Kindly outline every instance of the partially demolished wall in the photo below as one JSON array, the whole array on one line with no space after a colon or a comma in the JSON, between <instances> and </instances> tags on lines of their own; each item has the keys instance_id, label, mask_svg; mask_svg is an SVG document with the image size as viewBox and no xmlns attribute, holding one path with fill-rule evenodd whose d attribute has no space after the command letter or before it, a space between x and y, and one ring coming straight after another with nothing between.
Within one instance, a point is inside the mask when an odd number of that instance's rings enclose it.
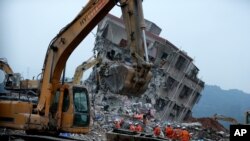
<instances>
[{"instance_id":1,"label":"partially demolished wall","mask_svg":"<svg viewBox=\"0 0 250 141\"><path fill-rule=\"evenodd\" d=\"M150 21L146 21L146 32L149 55L150 61L154 64L152 69L153 77L144 95L138 98L129 97L130 101L136 105L140 105L139 108L149 110L156 119L163 121L167 120L170 121L178 121L180 122L186 119L191 115L193 106L198 102L201 96L201 92L204 87L204 82L197 77L199 70L193 63L193 60L184 52L180 50L170 42L164 39L159 36L161 29L156 25ZM101 55L103 63L109 65L110 62L121 62L126 63L129 58L129 50L127 49L126 34L122 20L112 15L109 15L98 24L96 41L94 50L97 51L98 55ZM102 93L112 93L106 89L105 84L106 82L100 82L101 90ZM116 111L128 110L121 101ZM107 102L108 96L97 96L102 99L97 100L100 104L104 101ZM94 70L89 79L94 79ZM100 70L98 66L94 68ZM136 112L142 112L137 109Z\"/></svg>"}]
</instances>

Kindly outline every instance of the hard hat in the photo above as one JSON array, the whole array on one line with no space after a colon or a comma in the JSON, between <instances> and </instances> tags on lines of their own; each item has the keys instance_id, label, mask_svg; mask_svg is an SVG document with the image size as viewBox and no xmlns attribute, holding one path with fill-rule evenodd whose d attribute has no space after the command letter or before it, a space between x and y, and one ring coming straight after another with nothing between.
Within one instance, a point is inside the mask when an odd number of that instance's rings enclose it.
<instances>
[{"instance_id":1,"label":"hard hat","mask_svg":"<svg viewBox=\"0 0 250 141\"><path fill-rule=\"evenodd\" d=\"M135 124L136 125L138 125L137 121Z\"/></svg>"},{"instance_id":2,"label":"hard hat","mask_svg":"<svg viewBox=\"0 0 250 141\"><path fill-rule=\"evenodd\" d=\"M167 125L172 125L169 123L167 123Z\"/></svg>"},{"instance_id":3,"label":"hard hat","mask_svg":"<svg viewBox=\"0 0 250 141\"><path fill-rule=\"evenodd\" d=\"M178 128L180 128L180 125L175 126Z\"/></svg>"},{"instance_id":4,"label":"hard hat","mask_svg":"<svg viewBox=\"0 0 250 141\"><path fill-rule=\"evenodd\" d=\"M186 129L185 125L184 127L183 125L182 129Z\"/></svg>"}]
</instances>

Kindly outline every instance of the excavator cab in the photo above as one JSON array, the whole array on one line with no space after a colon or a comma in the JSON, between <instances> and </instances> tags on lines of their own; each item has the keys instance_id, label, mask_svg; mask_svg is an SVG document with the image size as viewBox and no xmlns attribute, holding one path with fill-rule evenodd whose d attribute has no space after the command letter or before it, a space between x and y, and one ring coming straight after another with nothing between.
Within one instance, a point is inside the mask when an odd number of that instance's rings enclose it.
<instances>
[{"instance_id":1,"label":"excavator cab","mask_svg":"<svg viewBox=\"0 0 250 141\"><path fill-rule=\"evenodd\" d=\"M50 127L53 128L53 127L59 129L60 131L78 133L86 133L89 131L90 117L90 104L87 89L84 87L76 85L65 84L58 88L52 100L52 102L50 108Z\"/></svg>"},{"instance_id":2,"label":"excavator cab","mask_svg":"<svg viewBox=\"0 0 250 141\"><path fill-rule=\"evenodd\" d=\"M4 82L5 84L5 89L9 90L10 89L15 89L20 88L21 74L19 73L12 73L10 74L6 74Z\"/></svg>"}]
</instances>

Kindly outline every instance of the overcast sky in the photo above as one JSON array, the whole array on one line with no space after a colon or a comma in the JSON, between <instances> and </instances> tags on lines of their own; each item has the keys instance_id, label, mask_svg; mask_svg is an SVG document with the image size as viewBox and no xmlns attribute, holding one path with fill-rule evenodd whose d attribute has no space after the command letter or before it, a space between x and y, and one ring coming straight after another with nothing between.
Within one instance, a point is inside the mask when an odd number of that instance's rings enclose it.
<instances>
[{"instance_id":1,"label":"overcast sky","mask_svg":"<svg viewBox=\"0 0 250 141\"><path fill-rule=\"evenodd\" d=\"M161 37L165 38L186 52L193 58L196 65L200 70L199 75L206 84L217 85L225 89L239 89L244 91L250 93L250 1L248 0L154 0L144 0L143 5L145 18L152 21L162 28ZM43 65L45 55L48 45L52 39L59 31L62 28L74 18L85 4L88 0L1 0L0 5L0 58L4 57L8 59L8 62L15 72L19 72L26 78L31 78L39 74ZM92 55L92 51L94 44L94 34L90 34L78 47L73 53L67 63L67 76L72 77L76 67ZM119 7L115 7L110 13L120 17L121 13Z\"/></svg>"}]
</instances>

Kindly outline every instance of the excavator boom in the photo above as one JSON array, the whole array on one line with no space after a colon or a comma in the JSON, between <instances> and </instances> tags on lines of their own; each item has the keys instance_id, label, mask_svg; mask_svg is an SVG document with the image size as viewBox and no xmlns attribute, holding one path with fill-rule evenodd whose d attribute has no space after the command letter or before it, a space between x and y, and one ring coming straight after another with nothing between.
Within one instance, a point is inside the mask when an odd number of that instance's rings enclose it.
<instances>
[{"instance_id":1,"label":"excavator boom","mask_svg":"<svg viewBox=\"0 0 250 141\"><path fill-rule=\"evenodd\" d=\"M59 83L62 71L65 67L66 62L71 54L77 46L90 32L98 23L115 5L114 1L106 0L100 0L96 1L90 0L87 4L73 21L66 26L52 41L49 46L46 56L43 68L41 86L41 90L40 95L39 102L37 107L40 112L45 108L45 116L48 116L51 97L55 91L56 87ZM46 107L45 105L46 102Z\"/></svg>"},{"instance_id":2,"label":"excavator boom","mask_svg":"<svg viewBox=\"0 0 250 141\"><path fill-rule=\"evenodd\" d=\"M73 79L73 84L80 84L81 79L83 76L85 71L87 70L98 63L99 63L99 61L96 57L95 59L92 55L92 57L88 59L88 60L84 62L76 68Z\"/></svg>"},{"instance_id":3,"label":"excavator boom","mask_svg":"<svg viewBox=\"0 0 250 141\"><path fill-rule=\"evenodd\" d=\"M0 70L4 71L6 74L13 74L13 72L11 68L7 62L7 60L3 58L0 58Z\"/></svg>"}]
</instances>

